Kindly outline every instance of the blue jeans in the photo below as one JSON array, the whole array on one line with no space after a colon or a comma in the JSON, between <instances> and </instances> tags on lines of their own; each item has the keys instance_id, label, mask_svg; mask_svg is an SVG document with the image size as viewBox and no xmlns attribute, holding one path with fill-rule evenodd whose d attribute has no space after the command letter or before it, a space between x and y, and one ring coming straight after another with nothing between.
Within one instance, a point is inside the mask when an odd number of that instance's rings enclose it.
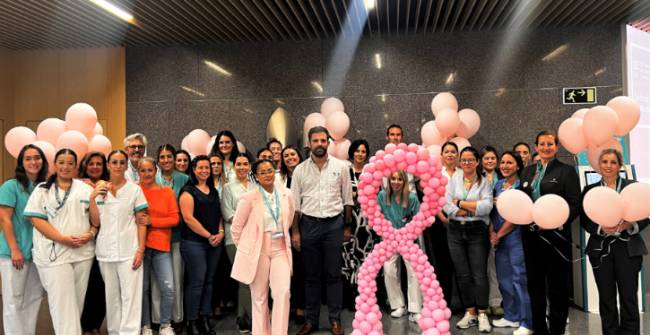
<instances>
[{"instance_id":1,"label":"blue jeans","mask_svg":"<svg viewBox=\"0 0 650 335\"><path fill-rule=\"evenodd\" d=\"M213 281L217 268L220 255L223 249L223 243L215 247L211 246L207 243L183 240L181 244L181 253L184 259L187 278L185 288L185 301L186 321L192 321L197 320L199 315L208 317L207 316L211 315L212 309L211 302L213 285Z\"/></svg>"},{"instance_id":2,"label":"blue jeans","mask_svg":"<svg viewBox=\"0 0 650 335\"><path fill-rule=\"evenodd\" d=\"M157 280L161 298L160 307L160 320L161 324L171 324L172 309L175 295L172 265L172 258L170 252L164 252L146 247L143 264L143 282L142 325L151 325L150 294L151 280ZM153 269L153 278L151 275Z\"/></svg>"}]
</instances>

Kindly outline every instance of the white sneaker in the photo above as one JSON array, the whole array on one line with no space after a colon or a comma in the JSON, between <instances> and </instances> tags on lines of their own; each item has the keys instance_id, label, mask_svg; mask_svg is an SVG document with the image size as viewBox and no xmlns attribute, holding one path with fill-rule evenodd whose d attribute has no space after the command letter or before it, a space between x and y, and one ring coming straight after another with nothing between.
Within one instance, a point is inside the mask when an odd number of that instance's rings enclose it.
<instances>
[{"instance_id":1,"label":"white sneaker","mask_svg":"<svg viewBox=\"0 0 650 335\"><path fill-rule=\"evenodd\" d=\"M390 315L394 318L400 318L406 314L406 311L404 307L400 307L392 311Z\"/></svg>"},{"instance_id":2,"label":"white sneaker","mask_svg":"<svg viewBox=\"0 0 650 335\"><path fill-rule=\"evenodd\" d=\"M167 325L165 326L161 326L159 333L159 335L175 335L175 333L171 325Z\"/></svg>"},{"instance_id":3,"label":"white sneaker","mask_svg":"<svg viewBox=\"0 0 650 335\"><path fill-rule=\"evenodd\" d=\"M500 318L502 319L497 319L492 321L492 325L495 327L500 328L507 328L505 327L513 328L517 328L519 327L519 323L517 322L510 321L504 318Z\"/></svg>"},{"instance_id":4,"label":"white sneaker","mask_svg":"<svg viewBox=\"0 0 650 335\"><path fill-rule=\"evenodd\" d=\"M143 326L141 331L141 335L155 335L150 327L151 326Z\"/></svg>"},{"instance_id":5,"label":"white sneaker","mask_svg":"<svg viewBox=\"0 0 650 335\"><path fill-rule=\"evenodd\" d=\"M534 333L533 330L529 329L525 327L521 326L513 332L513 335L531 335Z\"/></svg>"},{"instance_id":6,"label":"white sneaker","mask_svg":"<svg viewBox=\"0 0 650 335\"><path fill-rule=\"evenodd\" d=\"M478 328L479 332L483 333L487 333L491 332L492 328L488 317L487 314L483 313L479 313L478 318Z\"/></svg>"},{"instance_id":7,"label":"white sneaker","mask_svg":"<svg viewBox=\"0 0 650 335\"><path fill-rule=\"evenodd\" d=\"M467 311L461 320L457 322L456 327L460 329L468 329L468 328L476 326L478 324L478 320L477 315L473 315L468 312Z\"/></svg>"},{"instance_id":8,"label":"white sneaker","mask_svg":"<svg viewBox=\"0 0 650 335\"><path fill-rule=\"evenodd\" d=\"M421 318L421 314L419 313L409 313L409 318L408 316L409 321L417 323L420 319Z\"/></svg>"}]
</instances>

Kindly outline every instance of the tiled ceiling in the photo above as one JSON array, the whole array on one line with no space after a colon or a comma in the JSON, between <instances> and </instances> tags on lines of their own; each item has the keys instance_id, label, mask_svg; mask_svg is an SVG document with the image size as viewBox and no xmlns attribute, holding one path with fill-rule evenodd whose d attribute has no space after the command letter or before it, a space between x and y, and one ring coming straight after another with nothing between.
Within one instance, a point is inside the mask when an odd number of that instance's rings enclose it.
<instances>
[{"instance_id":1,"label":"tiled ceiling","mask_svg":"<svg viewBox=\"0 0 650 335\"><path fill-rule=\"evenodd\" d=\"M1 0L0 5L0 48L15 49L91 47L108 46L193 45L220 42L248 41L313 40L355 34L355 27L362 27L365 36L380 36L419 33L431 34L440 32L515 29L526 27L556 27L617 24L631 22L647 22L644 26L648 30L647 21L640 21L650 16L650 0L374 0L158 0L111 0L114 4L133 14L136 24L127 24L87 0ZM375 3L375 9L367 10L364 3ZM348 17L353 24L344 25Z\"/></svg>"}]
</instances>

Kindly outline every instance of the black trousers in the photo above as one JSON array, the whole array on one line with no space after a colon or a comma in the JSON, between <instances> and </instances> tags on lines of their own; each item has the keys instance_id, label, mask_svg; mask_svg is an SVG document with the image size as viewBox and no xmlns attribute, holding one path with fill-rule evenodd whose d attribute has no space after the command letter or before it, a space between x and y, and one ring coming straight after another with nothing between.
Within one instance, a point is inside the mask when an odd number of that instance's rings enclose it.
<instances>
[{"instance_id":1,"label":"black trousers","mask_svg":"<svg viewBox=\"0 0 650 335\"><path fill-rule=\"evenodd\" d=\"M300 222L302 256L305 278L306 310L306 320L317 327L320 313L322 286L326 285L329 320L340 320L342 305L341 251L343 240L343 219L341 215L328 219L318 219L303 215Z\"/></svg>"},{"instance_id":2,"label":"black trousers","mask_svg":"<svg viewBox=\"0 0 650 335\"><path fill-rule=\"evenodd\" d=\"M640 334L640 320L637 297L638 283L638 275L642 265L642 256L629 257L626 242L616 240L610 247L610 254L600 260L600 253L590 254L592 264L599 267L593 269L599 295L599 310L601 319L602 333L606 335ZM619 297L620 309L620 322L619 319L619 311L617 305L617 292Z\"/></svg>"},{"instance_id":3,"label":"black trousers","mask_svg":"<svg viewBox=\"0 0 650 335\"><path fill-rule=\"evenodd\" d=\"M292 310L297 309L305 309L305 288L304 267L302 263L302 256L301 252L296 250L297 249L292 248L292 255L293 273L291 281L291 285L290 292L291 290L290 301L290 307Z\"/></svg>"},{"instance_id":4,"label":"black trousers","mask_svg":"<svg viewBox=\"0 0 650 335\"><path fill-rule=\"evenodd\" d=\"M567 259L571 259L571 246L568 242L553 240L548 236L544 237L556 246L554 248L539 237L538 233L524 228L522 232L522 238L528 282L528 288L531 304L533 327L535 334L543 335L550 334L557 335L565 333L570 297L571 263L563 259L555 248L559 249ZM550 305L550 312L547 325L546 317L547 297Z\"/></svg>"},{"instance_id":5,"label":"black trousers","mask_svg":"<svg viewBox=\"0 0 650 335\"><path fill-rule=\"evenodd\" d=\"M89 278L86 296L81 317L82 330L85 332L91 331L96 329L100 329L106 315L105 288L103 279L99 268L98 261L94 259Z\"/></svg>"},{"instance_id":6,"label":"black trousers","mask_svg":"<svg viewBox=\"0 0 650 335\"><path fill-rule=\"evenodd\" d=\"M460 294L465 308L477 308L484 311L488 306L489 284L487 274L487 263L489 247L489 237L487 225L483 222L479 221L463 224L451 220L448 226L448 244L459 285Z\"/></svg>"},{"instance_id":7,"label":"black trousers","mask_svg":"<svg viewBox=\"0 0 650 335\"><path fill-rule=\"evenodd\" d=\"M453 299L453 263L448 243L448 234L447 229L442 222L438 221L423 231L423 235L426 253L430 263L434 267L435 273L442 289L446 302L451 306Z\"/></svg>"}]
</instances>

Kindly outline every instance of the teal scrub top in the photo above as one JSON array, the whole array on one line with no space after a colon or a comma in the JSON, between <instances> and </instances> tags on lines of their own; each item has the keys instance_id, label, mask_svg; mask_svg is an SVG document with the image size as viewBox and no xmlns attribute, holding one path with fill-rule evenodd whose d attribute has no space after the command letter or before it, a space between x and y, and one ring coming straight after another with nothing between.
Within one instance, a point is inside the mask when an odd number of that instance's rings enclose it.
<instances>
[{"instance_id":1,"label":"teal scrub top","mask_svg":"<svg viewBox=\"0 0 650 335\"><path fill-rule=\"evenodd\" d=\"M387 219L391 222L394 229L399 229L405 226L419 211L420 204L416 194L412 192L409 193L409 199L407 208L405 208L400 204L396 203L393 198L388 206L385 200L386 194L384 190L381 190L378 195L377 202L380 205L381 211Z\"/></svg>"},{"instance_id":2,"label":"teal scrub top","mask_svg":"<svg viewBox=\"0 0 650 335\"><path fill-rule=\"evenodd\" d=\"M12 223L14 233L16 240L25 260L32 260L33 232L33 227L30 218L23 215L24 210L30 195L35 186L30 182L27 192L16 179L10 179L0 186L0 205L13 208ZM4 232L0 232L0 257L4 257L11 258L11 253L10 248L5 237Z\"/></svg>"}]
</instances>

